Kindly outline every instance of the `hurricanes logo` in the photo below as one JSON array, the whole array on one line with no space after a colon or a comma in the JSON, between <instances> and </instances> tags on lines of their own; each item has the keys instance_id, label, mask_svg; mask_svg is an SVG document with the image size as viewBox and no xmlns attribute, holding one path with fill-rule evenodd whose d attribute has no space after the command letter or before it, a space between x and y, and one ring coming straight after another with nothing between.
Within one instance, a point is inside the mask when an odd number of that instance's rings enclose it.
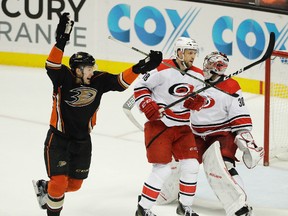
<instances>
[{"instance_id":1,"label":"hurricanes logo","mask_svg":"<svg viewBox=\"0 0 288 216\"><path fill-rule=\"evenodd\" d=\"M214 106L215 105L215 101L212 97L208 96L207 97L206 103L203 108L204 109L205 108L209 108Z\"/></svg>"},{"instance_id":2,"label":"hurricanes logo","mask_svg":"<svg viewBox=\"0 0 288 216\"><path fill-rule=\"evenodd\" d=\"M181 97L185 96L191 93L192 93L192 92L194 88L194 86L190 84L184 83L178 83L170 87L168 91L169 91L170 94L174 96Z\"/></svg>"},{"instance_id":3,"label":"hurricanes logo","mask_svg":"<svg viewBox=\"0 0 288 216\"><path fill-rule=\"evenodd\" d=\"M65 100L65 102L71 106L76 107L81 107L86 106L92 103L95 99L97 92L98 91L92 88L86 87L81 87L70 90L71 93L75 93L76 94L70 97L75 100L69 101Z\"/></svg>"}]
</instances>

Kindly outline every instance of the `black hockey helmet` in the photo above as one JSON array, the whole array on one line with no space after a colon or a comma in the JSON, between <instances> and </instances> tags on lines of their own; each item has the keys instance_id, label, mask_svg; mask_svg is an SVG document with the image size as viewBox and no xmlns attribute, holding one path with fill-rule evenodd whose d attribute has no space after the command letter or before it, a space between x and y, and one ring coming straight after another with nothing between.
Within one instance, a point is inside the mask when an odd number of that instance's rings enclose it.
<instances>
[{"instance_id":1,"label":"black hockey helmet","mask_svg":"<svg viewBox=\"0 0 288 216\"><path fill-rule=\"evenodd\" d=\"M81 66L94 66L95 64L95 60L93 56L85 52L78 52L76 53L75 53L70 57L69 62L70 68L73 70L80 67Z\"/></svg>"}]
</instances>

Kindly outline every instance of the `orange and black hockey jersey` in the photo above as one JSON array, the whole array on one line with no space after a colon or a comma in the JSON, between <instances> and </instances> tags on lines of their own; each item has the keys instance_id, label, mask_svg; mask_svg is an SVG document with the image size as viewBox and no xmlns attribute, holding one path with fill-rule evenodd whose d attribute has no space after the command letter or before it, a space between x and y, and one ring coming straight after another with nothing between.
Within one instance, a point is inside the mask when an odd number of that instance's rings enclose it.
<instances>
[{"instance_id":1,"label":"orange and black hockey jersey","mask_svg":"<svg viewBox=\"0 0 288 216\"><path fill-rule=\"evenodd\" d=\"M123 91L128 88L131 83L137 78L138 74L134 74L131 67L118 75L111 74L106 72L95 71L91 81L90 85L84 85L76 84L75 80L75 76L69 68L61 63L63 55L63 51L55 46L52 49L46 62L46 67L47 73L53 84L53 104L50 122L50 126L55 132L63 134L65 136L80 140L86 138L96 123L96 114L99 107L102 95L107 92L112 91Z\"/></svg>"}]
</instances>

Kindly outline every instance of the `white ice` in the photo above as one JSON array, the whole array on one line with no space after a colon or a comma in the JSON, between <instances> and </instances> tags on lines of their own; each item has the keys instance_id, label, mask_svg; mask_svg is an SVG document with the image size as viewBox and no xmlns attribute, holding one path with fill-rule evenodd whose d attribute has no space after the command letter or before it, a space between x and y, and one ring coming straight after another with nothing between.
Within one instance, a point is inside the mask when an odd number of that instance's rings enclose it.
<instances>
[{"instance_id":1,"label":"white ice","mask_svg":"<svg viewBox=\"0 0 288 216\"><path fill-rule=\"evenodd\" d=\"M32 185L32 179L47 179L43 156L43 145L49 122L52 103L52 85L44 69L6 66L0 66L0 90L1 94L0 115L0 170L1 174L0 181L0 216L46 216L45 211L41 210L38 206ZM92 133L93 155L90 174L80 191L66 194L62 216L84 216L135 215L138 195L141 191L143 183L150 171L150 165L146 162L145 151L143 143L143 133L136 128L128 119L122 110L122 105L131 94L131 88L122 93L111 92L104 95L98 117L97 124ZM261 164L249 171L241 162L237 164L238 170L244 181L250 203L254 207L256 216L266 216L271 215L288 216L288 161L273 160L268 168ZM225 216L224 211L209 187L201 167L199 178L197 192L195 199L195 211L201 216ZM254 122L253 134L258 145L262 146L263 140L263 96L244 94ZM169 216L175 215L176 204L152 207L155 214Z\"/></svg>"}]
</instances>

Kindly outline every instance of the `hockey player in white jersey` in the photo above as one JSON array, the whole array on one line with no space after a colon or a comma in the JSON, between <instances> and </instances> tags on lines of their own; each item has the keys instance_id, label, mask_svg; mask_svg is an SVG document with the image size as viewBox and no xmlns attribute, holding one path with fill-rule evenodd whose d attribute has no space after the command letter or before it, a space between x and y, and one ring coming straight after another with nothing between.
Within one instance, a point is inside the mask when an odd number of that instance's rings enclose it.
<instances>
[{"instance_id":1,"label":"hockey player in white jersey","mask_svg":"<svg viewBox=\"0 0 288 216\"><path fill-rule=\"evenodd\" d=\"M248 205L245 191L242 180L235 168L236 163L238 160L235 155L238 148L243 152L243 161L249 169L254 168L263 156L264 152L262 147L257 147L250 132L252 129L252 121L244 100L241 89L237 81L233 79L229 79L222 81L229 62L228 58L225 54L218 52L213 52L205 57L203 65L203 70L206 81L230 93L236 93L240 96L236 98L223 93L213 88L206 89L206 94L208 98L207 103L199 112L192 111L191 120L191 124L199 153L199 163L203 163L205 173L211 187L226 211L226 216L249 216L253 215L252 211L252 207ZM163 187L168 191L162 191L163 194L175 194L175 192L169 191L169 187L166 182ZM159 199L158 203L165 203L164 199ZM170 196L169 200L174 200Z\"/></svg>"},{"instance_id":2,"label":"hockey player in white jersey","mask_svg":"<svg viewBox=\"0 0 288 216\"><path fill-rule=\"evenodd\" d=\"M227 216L253 215L252 209L248 204L243 183L235 167L238 160L235 156L238 147L243 153L243 161L249 169L254 168L263 156L264 152L262 147L257 147L253 138L250 132L252 129L252 121L243 96L242 91L237 81L233 79L228 79L222 82L219 82L223 77L229 62L228 58L225 54L218 52L213 52L204 58L203 68L205 79L211 84L216 84L216 86L230 93L236 93L240 96L236 98L220 92L210 87L205 93L210 97L209 101L202 110L191 117L191 122L201 160L203 155L203 164L206 175L211 186L224 208ZM213 177L213 175L222 177L222 179ZM208 152L207 148L211 148Z\"/></svg>"},{"instance_id":3,"label":"hockey player in white jersey","mask_svg":"<svg viewBox=\"0 0 288 216\"><path fill-rule=\"evenodd\" d=\"M148 162L152 164L152 171L144 183L136 212L136 216L156 215L151 210L159 195L164 182L171 174L171 166L172 157L179 161L180 178L179 185L180 190L179 195L179 202L176 211L178 215L193 216L199 216L192 209L193 200L196 189L199 166L197 149L193 134L190 125L190 110L184 106L184 102L178 104L160 114L159 109L196 90L203 87L203 83L182 73L174 68L170 67L165 64L162 64L155 69L151 71L136 83L134 87L134 95L136 104L140 110L145 114L147 121L144 126L145 145ZM198 46L195 40L181 36L175 43L175 59L167 59L163 61L186 72L204 81L204 78L202 70L194 66L193 63L198 51ZM194 98L189 108L193 110L199 110L205 103L206 98L199 95Z\"/></svg>"}]
</instances>

